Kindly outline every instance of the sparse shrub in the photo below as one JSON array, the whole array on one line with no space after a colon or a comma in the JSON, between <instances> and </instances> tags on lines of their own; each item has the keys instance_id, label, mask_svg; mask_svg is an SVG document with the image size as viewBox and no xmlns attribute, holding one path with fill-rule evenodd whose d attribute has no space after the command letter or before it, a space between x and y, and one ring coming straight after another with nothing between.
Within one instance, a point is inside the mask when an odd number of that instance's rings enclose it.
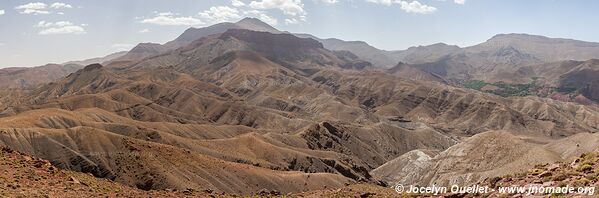
<instances>
[{"instance_id":1,"label":"sparse shrub","mask_svg":"<svg viewBox=\"0 0 599 198\"><path fill-rule=\"evenodd\" d=\"M593 153L589 153L583 156L583 157L585 160L586 161L592 162L595 158L596 156L597 155Z\"/></svg>"},{"instance_id":2,"label":"sparse shrub","mask_svg":"<svg viewBox=\"0 0 599 198\"><path fill-rule=\"evenodd\" d=\"M514 177L517 178L521 178L526 177L527 173L523 172L518 173L514 174Z\"/></svg>"},{"instance_id":3,"label":"sparse shrub","mask_svg":"<svg viewBox=\"0 0 599 198\"><path fill-rule=\"evenodd\" d=\"M573 186L581 187L583 186L587 186L590 182L589 180L585 178L580 178L582 179L577 180L572 183Z\"/></svg>"},{"instance_id":4,"label":"sparse shrub","mask_svg":"<svg viewBox=\"0 0 599 198\"><path fill-rule=\"evenodd\" d=\"M567 196L561 193L554 193L549 197L554 198L563 198L567 197Z\"/></svg>"},{"instance_id":5,"label":"sparse shrub","mask_svg":"<svg viewBox=\"0 0 599 198\"><path fill-rule=\"evenodd\" d=\"M534 168L539 169L543 169L549 164L536 164L534 167Z\"/></svg>"},{"instance_id":6,"label":"sparse shrub","mask_svg":"<svg viewBox=\"0 0 599 198\"><path fill-rule=\"evenodd\" d=\"M585 178L591 181L595 181L596 180L596 176L598 175L595 174L589 174L585 176Z\"/></svg>"},{"instance_id":7,"label":"sparse shrub","mask_svg":"<svg viewBox=\"0 0 599 198\"><path fill-rule=\"evenodd\" d=\"M585 165L589 165L592 166L596 164L591 160L593 159L584 159L583 163L581 164Z\"/></svg>"},{"instance_id":8,"label":"sparse shrub","mask_svg":"<svg viewBox=\"0 0 599 198\"><path fill-rule=\"evenodd\" d=\"M585 164L587 163L580 165L579 165L576 170L580 172L587 172L592 170L593 168L593 166L589 164Z\"/></svg>"},{"instance_id":9,"label":"sparse shrub","mask_svg":"<svg viewBox=\"0 0 599 198\"><path fill-rule=\"evenodd\" d=\"M544 171L541 169L533 169L530 173L533 175L538 175L542 173Z\"/></svg>"},{"instance_id":10,"label":"sparse shrub","mask_svg":"<svg viewBox=\"0 0 599 198\"><path fill-rule=\"evenodd\" d=\"M495 188L497 183L498 182L502 179L499 177L494 177L488 180L488 181L491 188Z\"/></svg>"},{"instance_id":11,"label":"sparse shrub","mask_svg":"<svg viewBox=\"0 0 599 198\"><path fill-rule=\"evenodd\" d=\"M558 183L557 184L558 187L563 187L567 186L567 183L562 181Z\"/></svg>"},{"instance_id":12,"label":"sparse shrub","mask_svg":"<svg viewBox=\"0 0 599 198\"><path fill-rule=\"evenodd\" d=\"M568 178L569 176L569 174L563 172L559 172L555 174L552 178L552 180L557 181L562 181Z\"/></svg>"}]
</instances>

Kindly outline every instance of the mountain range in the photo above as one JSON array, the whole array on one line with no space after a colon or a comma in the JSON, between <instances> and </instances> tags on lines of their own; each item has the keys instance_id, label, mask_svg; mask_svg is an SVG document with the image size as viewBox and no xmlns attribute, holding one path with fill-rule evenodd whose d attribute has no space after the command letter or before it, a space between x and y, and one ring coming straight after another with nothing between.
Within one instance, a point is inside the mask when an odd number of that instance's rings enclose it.
<instances>
[{"instance_id":1,"label":"mountain range","mask_svg":"<svg viewBox=\"0 0 599 198\"><path fill-rule=\"evenodd\" d=\"M305 34L294 34L278 30L256 19L248 18L235 23L223 23L204 28L190 28L177 38L165 44L141 43L128 52L91 60L31 68L13 68L0 70L0 85L4 87L0 101L0 145L43 159L62 169L85 173L143 190L187 189L247 195L265 190L283 193L300 193L316 190L339 189L360 183L382 186L400 184L474 184L490 178L527 170L537 164L569 160L598 148L599 114L598 68L599 44L570 40L518 34L498 35L479 45L464 48L443 44L415 47L400 51L381 51L363 42L323 39Z\"/></svg>"}]
</instances>

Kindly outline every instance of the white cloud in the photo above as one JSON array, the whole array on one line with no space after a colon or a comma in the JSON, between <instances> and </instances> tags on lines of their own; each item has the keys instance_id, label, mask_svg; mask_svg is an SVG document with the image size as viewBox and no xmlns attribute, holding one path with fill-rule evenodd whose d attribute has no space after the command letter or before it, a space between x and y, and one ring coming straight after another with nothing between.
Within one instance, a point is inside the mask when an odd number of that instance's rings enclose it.
<instances>
[{"instance_id":1,"label":"white cloud","mask_svg":"<svg viewBox=\"0 0 599 198\"><path fill-rule=\"evenodd\" d=\"M285 19L285 24L289 25L293 24L297 24L301 22L306 22L307 20L306 21L306 16L299 16L301 17L293 18L289 18Z\"/></svg>"},{"instance_id":2,"label":"white cloud","mask_svg":"<svg viewBox=\"0 0 599 198\"><path fill-rule=\"evenodd\" d=\"M0 15L4 15L5 14L5 10L0 10Z\"/></svg>"},{"instance_id":3,"label":"white cloud","mask_svg":"<svg viewBox=\"0 0 599 198\"><path fill-rule=\"evenodd\" d=\"M323 2L329 4L334 4L339 2L339 0L320 0Z\"/></svg>"},{"instance_id":4,"label":"white cloud","mask_svg":"<svg viewBox=\"0 0 599 198\"><path fill-rule=\"evenodd\" d=\"M259 1L253 1L249 4L251 8L256 9L266 10L271 9L277 9L282 10L284 14L294 16L299 16L306 15L306 11L304 10L304 6L301 0L261 0Z\"/></svg>"},{"instance_id":5,"label":"white cloud","mask_svg":"<svg viewBox=\"0 0 599 198\"><path fill-rule=\"evenodd\" d=\"M34 2L36 3L30 3L22 5L15 7L15 9L33 9L38 10L47 8L47 4L39 2Z\"/></svg>"},{"instance_id":6,"label":"white cloud","mask_svg":"<svg viewBox=\"0 0 599 198\"><path fill-rule=\"evenodd\" d=\"M257 10L247 10L242 12L246 15L251 15L249 14L254 15L258 15L266 12L258 10Z\"/></svg>"},{"instance_id":7,"label":"white cloud","mask_svg":"<svg viewBox=\"0 0 599 198\"><path fill-rule=\"evenodd\" d=\"M41 14L49 14L50 12L46 10L45 10L48 6L47 4L39 2L33 2L35 3L30 3L22 5L15 7L16 10L20 10L20 13L25 14L32 14L36 15Z\"/></svg>"},{"instance_id":8,"label":"white cloud","mask_svg":"<svg viewBox=\"0 0 599 198\"><path fill-rule=\"evenodd\" d=\"M395 0L366 0L367 2L379 4L386 5L386 6L390 6L394 3L396 3L399 1Z\"/></svg>"},{"instance_id":9,"label":"white cloud","mask_svg":"<svg viewBox=\"0 0 599 198\"><path fill-rule=\"evenodd\" d=\"M427 14L435 12L437 9L435 7L423 4L417 1L407 2L409 1L397 0L366 0L367 2L390 6L394 4L399 4L401 9L409 13ZM459 0L454 0L457 1L461 1Z\"/></svg>"},{"instance_id":10,"label":"white cloud","mask_svg":"<svg viewBox=\"0 0 599 198\"><path fill-rule=\"evenodd\" d=\"M42 35L61 34L85 34L86 32L82 25L76 25L71 22L67 21L49 22L44 21L40 21L36 26L36 27L40 28L44 28L38 34Z\"/></svg>"},{"instance_id":11,"label":"white cloud","mask_svg":"<svg viewBox=\"0 0 599 198\"><path fill-rule=\"evenodd\" d=\"M55 9L66 8L72 8L72 6L68 4L59 2L57 2L52 4L51 3L50 7Z\"/></svg>"},{"instance_id":12,"label":"white cloud","mask_svg":"<svg viewBox=\"0 0 599 198\"><path fill-rule=\"evenodd\" d=\"M294 18L293 18L289 19L285 19L285 24L296 24L300 22L296 19Z\"/></svg>"},{"instance_id":13,"label":"white cloud","mask_svg":"<svg viewBox=\"0 0 599 198\"><path fill-rule=\"evenodd\" d=\"M246 10L242 12L244 13L242 14L250 16L257 18L266 23L270 25L275 26L278 24L278 19L268 15L267 12L258 10Z\"/></svg>"},{"instance_id":14,"label":"white cloud","mask_svg":"<svg viewBox=\"0 0 599 198\"><path fill-rule=\"evenodd\" d=\"M143 29L138 32L140 33L147 33L151 31L148 29Z\"/></svg>"},{"instance_id":15,"label":"white cloud","mask_svg":"<svg viewBox=\"0 0 599 198\"><path fill-rule=\"evenodd\" d=\"M58 2L48 5L46 3L38 2L34 2L26 4L20 5L14 8L17 10L22 14L31 14L35 15L42 14L50 14L51 12L47 10L51 8L56 9L68 8L72 8L74 7L69 4ZM65 14L63 12L58 12L57 14L61 15Z\"/></svg>"},{"instance_id":16,"label":"white cloud","mask_svg":"<svg viewBox=\"0 0 599 198\"><path fill-rule=\"evenodd\" d=\"M430 13L435 12L437 9L434 7L423 4L417 1L413 1L409 3L406 1L400 1L401 9L409 13L429 14Z\"/></svg>"},{"instance_id":17,"label":"white cloud","mask_svg":"<svg viewBox=\"0 0 599 198\"><path fill-rule=\"evenodd\" d=\"M128 51L132 49L135 45L131 44L121 43L116 43L118 44L114 44L110 47L116 50L117 51Z\"/></svg>"},{"instance_id":18,"label":"white cloud","mask_svg":"<svg viewBox=\"0 0 599 198\"><path fill-rule=\"evenodd\" d=\"M60 27L69 26L73 25L73 23L68 21L64 21L52 22L41 21L35 26L38 27Z\"/></svg>"},{"instance_id":19,"label":"white cloud","mask_svg":"<svg viewBox=\"0 0 599 198\"><path fill-rule=\"evenodd\" d=\"M232 0L231 2L233 6L237 7L241 7L246 5L245 3L239 0Z\"/></svg>"},{"instance_id":20,"label":"white cloud","mask_svg":"<svg viewBox=\"0 0 599 198\"><path fill-rule=\"evenodd\" d=\"M258 15L258 18L262 21L270 25L275 26L278 24L278 20L277 19L267 15L267 14L262 13Z\"/></svg>"},{"instance_id":21,"label":"white cloud","mask_svg":"<svg viewBox=\"0 0 599 198\"><path fill-rule=\"evenodd\" d=\"M465 4L466 0L454 0L454 3L459 4L463 4L461 5Z\"/></svg>"},{"instance_id":22,"label":"white cloud","mask_svg":"<svg viewBox=\"0 0 599 198\"><path fill-rule=\"evenodd\" d=\"M60 34L84 34L86 33L84 28L80 26L67 26L63 27L56 27L45 29L39 32L40 35Z\"/></svg>"},{"instance_id":23,"label":"white cloud","mask_svg":"<svg viewBox=\"0 0 599 198\"><path fill-rule=\"evenodd\" d=\"M165 12L161 13L158 13L156 17L144 19L140 22L142 23L159 25L168 26L190 26L204 24L201 20L190 16L187 17L179 16L170 12Z\"/></svg>"},{"instance_id":24,"label":"white cloud","mask_svg":"<svg viewBox=\"0 0 599 198\"><path fill-rule=\"evenodd\" d=\"M258 13L257 9L258 10L267 10L276 9L282 11L286 15L292 17L285 19L285 24L295 24L301 21L306 21L306 17L307 13L304 9L304 5L301 0L255 0L250 2L249 7L256 10L249 11L254 12L257 17L264 21L270 20L269 24L274 25L278 24L277 19L269 16L262 12ZM335 3L340 0L318 0L327 3Z\"/></svg>"},{"instance_id":25,"label":"white cloud","mask_svg":"<svg viewBox=\"0 0 599 198\"><path fill-rule=\"evenodd\" d=\"M240 17L239 12L240 11L235 8L230 7L226 6L219 6L215 7L212 7L208 10L199 13L199 16L207 22L212 24L224 22L232 22L241 19L241 15Z\"/></svg>"}]
</instances>

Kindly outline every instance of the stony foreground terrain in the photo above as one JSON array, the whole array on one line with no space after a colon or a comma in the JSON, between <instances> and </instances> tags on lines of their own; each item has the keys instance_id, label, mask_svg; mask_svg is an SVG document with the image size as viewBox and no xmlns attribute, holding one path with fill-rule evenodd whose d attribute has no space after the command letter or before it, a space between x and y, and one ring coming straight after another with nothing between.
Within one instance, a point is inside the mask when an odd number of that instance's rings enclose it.
<instances>
[{"instance_id":1,"label":"stony foreground terrain","mask_svg":"<svg viewBox=\"0 0 599 198\"><path fill-rule=\"evenodd\" d=\"M208 194L188 191L184 192L144 191L129 187L104 179L97 178L88 174L62 170L52 165L48 161L33 157L5 147L0 148L0 189L0 196L5 197L169 197L176 196L180 197L203 196L207 196Z\"/></svg>"},{"instance_id":2,"label":"stony foreground terrain","mask_svg":"<svg viewBox=\"0 0 599 198\"><path fill-rule=\"evenodd\" d=\"M0 150L0 196L11 197L140 197L248 197L244 196L189 189L180 191L174 190L158 190L146 191L125 186L106 179L97 178L92 175L70 171L62 170L52 165L48 161L26 155L3 146ZM585 153L570 163L539 164L527 171L498 177L489 178L478 184L497 189L502 186L548 186L599 187L599 153ZM256 193L253 197L278 197L282 196L289 197L421 197L425 196L442 197L522 197L526 194L512 193L503 193L495 192L488 194L443 194L435 196L428 194L399 194L392 188L378 186L370 184L353 184L345 187L291 194L282 194L277 191L264 190ZM571 195L562 193L544 194L539 193L531 195L542 197L546 196L557 197L587 197L587 194L575 194Z\"/></svg>"},{"instance_id":3,"label":"stony foreground terrain","mask_svg":"<svg viewBox=\"0 0 599 198\"><path fill-rule=\"evenodd\" d=\"M150 191L145 191L135 188L125 186L106 179L96 178L91 175L70 171L62 170L50 164L48 161L33 157L5 147L1 147L0 153L0 196L5 197L248 197L244 196L214 193L209 191L199 192L192 189L188 189L181 191L172 190ZM395 191L389 188L385 188L366 184L357 184L337 189L309 192L298 194L289 194L284 196L289 197L389 197L394 196ZM258 191L255 196L262 197L274 197L283 196L282 194L275 191Z\"/></svg>"},{"instance_id":4,"label":"stony foreground terrain","mask_svg":"<svg viewBox=\"0 0 599 198\"><path fill-rule=\"evenodd\" d=\"M497 177L489 178L478 184L496 189L503 187L513 186L537 189L553 187L560 187L563 189L571 188L577 190L580 188L593 188L593 191L584 191L572 193L553 192L539 193L501 193L498 191L486 194L446 194L441 196L448 197L539 197L598 197L597 190L599 187L599 152L584 153L571 162L566 162L539 164L527 171Z\"/></svg>"}]
</instances>

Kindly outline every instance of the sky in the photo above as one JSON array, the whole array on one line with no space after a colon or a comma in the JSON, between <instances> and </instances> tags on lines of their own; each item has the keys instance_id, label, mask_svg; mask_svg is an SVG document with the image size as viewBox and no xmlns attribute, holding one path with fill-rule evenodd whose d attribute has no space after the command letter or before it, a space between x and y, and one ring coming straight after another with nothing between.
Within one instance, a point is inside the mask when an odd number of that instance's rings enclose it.
<instances>
[{"instance_id":1,"label":"sky","mask_svg":"<svg viewBox=\"0 0 599 198\"><path fill-rule=\"evenodd\" d=\"M296 33L307 33L323 38L334 38L365 41L378 48L388 50L402 50L412 46L428 45L440 42L464 47L479 44L499 33L525 33L560 38L569 38L599 43L599 1L579 0L104 0L100 1L90 0L0 0L0 68L44 65L104 56L118 51L129 50L137 44L147 42L164 43L174 39L189 27L204 27L223 22L234 22L246 17L253 17L263 20L278 29Z\"/></svg>"}]
</instances>

